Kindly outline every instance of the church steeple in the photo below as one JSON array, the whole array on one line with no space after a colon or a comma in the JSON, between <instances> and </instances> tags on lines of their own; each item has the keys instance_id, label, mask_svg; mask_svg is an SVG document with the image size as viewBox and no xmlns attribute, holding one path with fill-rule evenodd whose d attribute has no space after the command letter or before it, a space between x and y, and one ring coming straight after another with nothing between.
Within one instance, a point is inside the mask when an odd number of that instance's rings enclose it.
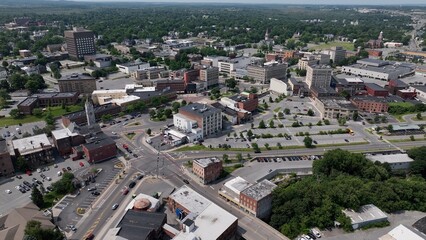
<instances>
[{"instance_id":1,"label":"church steeple","mask_svg":"<svg viewBox=\"0 0 426 240\"><path fill-rule=\"evenodd\" d=\"M85 109L87 121L87 125L90 126L91 126L97 123L96 122L94 111L94 108L92 102L87 99L86 98Z\"/></svg>"},{"instance_id":2,"label":"church steeple","mask_svg":"<svg viewBox=\"0 0 426 240\"><path fill-rule=\"evenodd\" d=\"M381 31L379 35L378 40L383 41L383 31Z\"/></svg>"},{"instance_id":3,"label":"church steeple","mask_svg":"<svg viewBox=\"0 0 426 240\"><path fill-rule=\"evenodd\" d=\"M265 35L265 41L268 41L269 39L269 33L267 28Z\"/></svg>"}]
</instances>

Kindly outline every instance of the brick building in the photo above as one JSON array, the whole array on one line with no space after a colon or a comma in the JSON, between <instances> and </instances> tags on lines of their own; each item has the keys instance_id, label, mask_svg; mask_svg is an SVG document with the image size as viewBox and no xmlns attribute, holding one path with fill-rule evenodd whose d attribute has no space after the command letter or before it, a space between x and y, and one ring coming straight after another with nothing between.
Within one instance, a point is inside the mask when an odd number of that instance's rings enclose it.
<instances>
[{"instance_id":1,"label":"brick building","mask_svg":"<svg viewBox=\"0 0 426 240\"><path fill-rule=\"evenodd\" d=\"M409 85L398 79L392 79L394 80L389 80L387 89L388 89L390 94L396 95L397 94L398 90L402 90L410 88L409 87Z\"/></svg>"},{"instance_id":2,"label":"brick building","mask_svg":"<svg viewBox=\"0 0 426 240\"><path fill-rule=\"evenodd\" d=\"M238 95L230 97L230 99L234 101L234 106L238 108L238 109L242 109L250 112L254 112L257 109L259 100L257 94L245 92L243 92L239 95Z\"/></svg>"},{"instance_id":3,"label":"brick building","mask_svg":"<svg viewBox=\"0 0 426 240\"><path fill-rule=\"evenodd\" d=\"M215 181L220 175L222 171L222 161L216 158L205 158L201 159L197 159L193 161L193 166L192 170L195 175L200 178L203 183L206 184Z\"/></svg>"},{"instance_id":4,"label":"brick building","mask_svg":"<svg viewBox=\"0 0 426 240\"><path fill-rule=\"evenodd\" d=\"M46 134L41 134L40 135L36 135L30 137L12 140L12 144L14 151L15 157L23 156L30 168L37 168L38 166L48 164L54 160L53 155L53 147L48 138Z\"/></svg>"},{"instance_id":5,"label":"brick building","mask_svg":"<svg viewBox=\"0 0 426 240\"><path fill-rule=\"evenodd\" d=\"M199 69L195 69L193 70L189 70L184 72L183 77L185 84L192 83L190 82L195 81L199 78L200 74L200 70Z\"/></svg>"},{"instance_id":6,"label":"brick building","mask_svg":"<svg viewBox=\"0 0 426 240\"><path fill-rule=\"evenodd\" d=\"M156 89L156 91L161 91L167 88L170 88L170 90L179 93L184 93L186 89L186 85L183 79L175 79L169 80L171 79L167 79L165 80L158 80L154 82Z\"/></svg>"},{"instance_id":7,"label":"brick building","mask_svg":"<svg viewBox=\"0 0 426 240\"><path fill-rule=\"evenodd\" d=\"M63 104L68 105L75 105L78 101L78 96L79 96L77 92L66 92L62 93L42 93L34 94L27 98L17 105L18 110L23 114L32 114L33 109L38 107L42 108L52 106L58 106Z\"/></svg>"},{"instance_id":8,"label":"brick building","mask_svg":"<svg viewBox=\"0 0 426 240\"><path fill-rule=\"evenodd\" d=\"M8 150L6 141L5 139L1 139L0 142L0 177L9 176L15 173L14 168L14 167Z\"/></svg>"},{"instance_id":9,"label":"brick building","mask_svg":"<svg viewBox=\"0 0 426 240\"><path fill-rule=\"evenodd\" d=\"M91 140L84 144L82 144L82 150L84 153L87 161L91 163L99 162L102 161L107 160L111 158L116 156L117 152L117 147L115 141L106 135L102 133L96 135L96 137L89 139Z\"/></svg>"},{"instance_id":10,"label":"brick building","mask_svg":"<svg viewBox=\"0 0 426 240\"><path fill-rule=\"evenodd\" d=\"M345 91L351 96L362 93L365 89L365 85L363 80L359 78L338 78L333 76L332 79L332 86L334 86L337 93L341 93Z\"/></svg>"},{"instance_id":11,"label":"brick building","mask_svg":"<svg viewBox=\"0 0 426 240\"><path fill-rule=\"evenodd\" d=\"M69 124L66 128L52 131L52 136L53 142L58 151L61 156L63 156L67 154L71 154L73 150L72 149L73 146L77 146L82 144L85 143L85 138L83 134L81 133L80 128L74 123Z\"/></svg>"},{"instance_id":12,"label":"brick building","mask_svg":"<svg viewBox=\"0 0 426 240\"><path fill-rule=\"evenodd\" d=\"M276 186L275 184L266 179L262 181L246 188L240 193L240 204L244 209L247 212L256 217L261 218L266 218L270 216L272 207L272 191Z\"/></svg>"},{"instance_id":13,"label":"brick building","mask_svg":"<svg viewBox=\"0 0 426 240\"><path fill-rule=\"evenodd\" d=\"M388 111L388 101L383 97L363 96L355 96L351 98L351 102L359 109L359 111L374 113L383 113Z\"/></svg>"},{"instance_id":14,"label":"brick building","mask_svg":"<svg viewBox=\"0 0 426 240\"><path fill-rule=\"evenodd\" d=\"M365 83L365 87L368 94L368 95L373 96L387 97L389 95L389 91L385 89L374 83Z\"/></svg>"},{"instance_id":15,"label":"brick building","mask_svg":"<svg viewBox=\"0 0 426 240\"><path fill-rule=\"evenodd\" d=\"M81 74L74 73L74 74L69 75L61 77L58 81L59 88L60 92L76 92L79 94L90 94L95 90L97 89L96 83L96 79L93 77Z\"/></svg>"},{"instance_id":16,"label":"brick building","mask_svg":"<svg viewBox=\"0 0 426 240\"><path fill-rule=\"evenodd\" d=\"M95 107L94 110L95 117L97 121L101 119L102 115L109 114L114 116L119 114L121 111L121 107L117 105L113 104L103 104L105 105ZM67 126L74 122L78 125L83 125L87 124L87 119L85 111L78 111L80 112L76 112L62 116L62 122L64 126Z\"/></svg>"}]
</instances>

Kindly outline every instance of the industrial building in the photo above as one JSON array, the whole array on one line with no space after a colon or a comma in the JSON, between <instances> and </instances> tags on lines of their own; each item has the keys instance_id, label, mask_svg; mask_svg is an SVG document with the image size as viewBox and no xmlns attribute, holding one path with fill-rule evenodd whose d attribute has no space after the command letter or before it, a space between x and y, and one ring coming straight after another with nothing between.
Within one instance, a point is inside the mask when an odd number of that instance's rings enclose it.
<instances>
[{"instance_id":1,"label":"industrial building","mask_svg":"<svg viewBox=\"0 0 426 240\"><path fill-rule=\"evenodd\" d=\"M386 234L378 238L378 240L425 240L426 238L421 232L413 228L405 226L401 224L394 228Z\"/></svg>"},{"instance_id":2,"label":"industrial building","mask_svg":"<svg viewBox=\"0 0 426 240\"><path fill-rule=\"evenodd\" d=\"M362 206L361 207L358 211L351 210L353 209L346 209L341 211L351 220L352 228L355 230L359 228L361 228L370 224L372 224L380 222L387 221L388 218L386 214L374 205L373 204L370 204Z\"/></svg>"},{"instance_id":3,"label":"industrial building","mask_svg":"<svg viewBox=\"0 0 426 240\"><path fill-rule=\"evenodd\" d=\"M342 66L342 72L344 73L362 77L367 77L382 80L388 81L388 80L401 78L415 73L415 68L412 64L404 63L397 62L397 63L385 61L374 59L370 59L362 59L357 61L357 63L349 66Z\"/></svg>"},{"instance_id":4,"label":"industrial building","mask_svg":"<svg viewBox=\"0 0 426 240\"><path fill-rule=\"evenodd\" d=\"M406 170L410 168L410 166L414 161L413 159L408 156L408 154L394 154L390 155L368 155L367 158L368 159L374 162L378 161L379 162L383 164L384 163L388 163L392 170Z\"/></svg>"}]
</instances>

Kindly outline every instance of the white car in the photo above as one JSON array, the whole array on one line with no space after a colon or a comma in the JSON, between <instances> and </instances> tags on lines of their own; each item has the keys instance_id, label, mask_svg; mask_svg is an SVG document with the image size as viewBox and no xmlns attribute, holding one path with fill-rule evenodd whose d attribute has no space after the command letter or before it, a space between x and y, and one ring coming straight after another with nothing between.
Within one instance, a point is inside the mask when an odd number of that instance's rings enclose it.
<instances>
[{"instance_id":1,"label":"white car","mask_svg":"<svg viewBox=\"0 0 426 240\"><path fill-rule=\"evenodd\" d=\"M52 179L50 177L46 177L46 180L51 181Z\"/></svg>"},{"instance_id":2,"label":"white car","mask_svg":"<svg viewBox=\"0 0 426 240\"><path fill-rule=\"evenodd\" d=\"M311 228L311 233L315 235L317 238L321 238L321 234L317 229L313 228L312 230Z\"/></svg>"},{"instance_id":3,"label":"white car","mask_svg":"<svg viewBox=\"0 0 426 240\"><path fill-rule=\"evenodd\" d=\"M20 188L20 186L15 186L15 189L19 190Z\"/></svg>"},{"instance_id":4,"label":"white car","mask_svg":"<svg viewBox=\"0 0 426 240\"><path fill-rule=\"evenodd\" d=\"M116 132L112 132L113 135L117 135L117 133Z\"/></svg>"},{"instance_id":5,"label":"white car","mask_svg":"<svg viewBox=\"0 0 426 240\"><path fill-rule=\"evenodd\" d=\"M12 192L12 191L8 189L4 191L8 194L11 194Z\"/></svg>"},{"instance_id":6,"label":"white car","mask_svg":"<svg viewBox=\"0 0 426 240\"><path fill-rule=\"evenodd\" d=\"M41 169L39 167L37 170L38 173L41 173Z\"/></svg>"}]
</instances>

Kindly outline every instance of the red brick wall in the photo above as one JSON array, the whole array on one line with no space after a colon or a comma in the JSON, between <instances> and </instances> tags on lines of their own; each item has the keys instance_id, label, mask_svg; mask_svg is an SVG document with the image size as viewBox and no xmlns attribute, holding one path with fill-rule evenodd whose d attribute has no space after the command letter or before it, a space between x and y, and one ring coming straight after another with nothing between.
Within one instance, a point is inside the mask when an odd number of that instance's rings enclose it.
<instances>
[{"instance_id":1,"label":"red brick wall","mask_svg":"<svg viewBox=\"0 0 426 240\"><path fill-rule=\"evenodd\" d=\"M368 112L377 113L387 112L388 110L388 103L376 102L371 101L371 102L364 101L360 101L352 100L352 103L357 106L357 107L360 111L364 111Z\"/></svg>"},{"instance_id":2,"label":"red brick wall","mask_svg":"<svg viewBox=\"0 0 426 240\"><path fill-rule=\"evenodd\" d=\"M83 144L83 150L89 162L95 162L104 160L114 157L117 153L117 148L115 144L111 144L107 145L98 147L100 148L88 150Z\"/></svg>"},{"instance_id":3,"label":"red brick wall","mask_svg":"<svg viewBox=\"0 0 426 240\"><path fill-rule=\"evenodd\" d=\"M372 89L367 86L366 88L368 95L375 96L387 97L389 94L390 93L386 90L376 90Z\"/></svg>"}]
</instances>

